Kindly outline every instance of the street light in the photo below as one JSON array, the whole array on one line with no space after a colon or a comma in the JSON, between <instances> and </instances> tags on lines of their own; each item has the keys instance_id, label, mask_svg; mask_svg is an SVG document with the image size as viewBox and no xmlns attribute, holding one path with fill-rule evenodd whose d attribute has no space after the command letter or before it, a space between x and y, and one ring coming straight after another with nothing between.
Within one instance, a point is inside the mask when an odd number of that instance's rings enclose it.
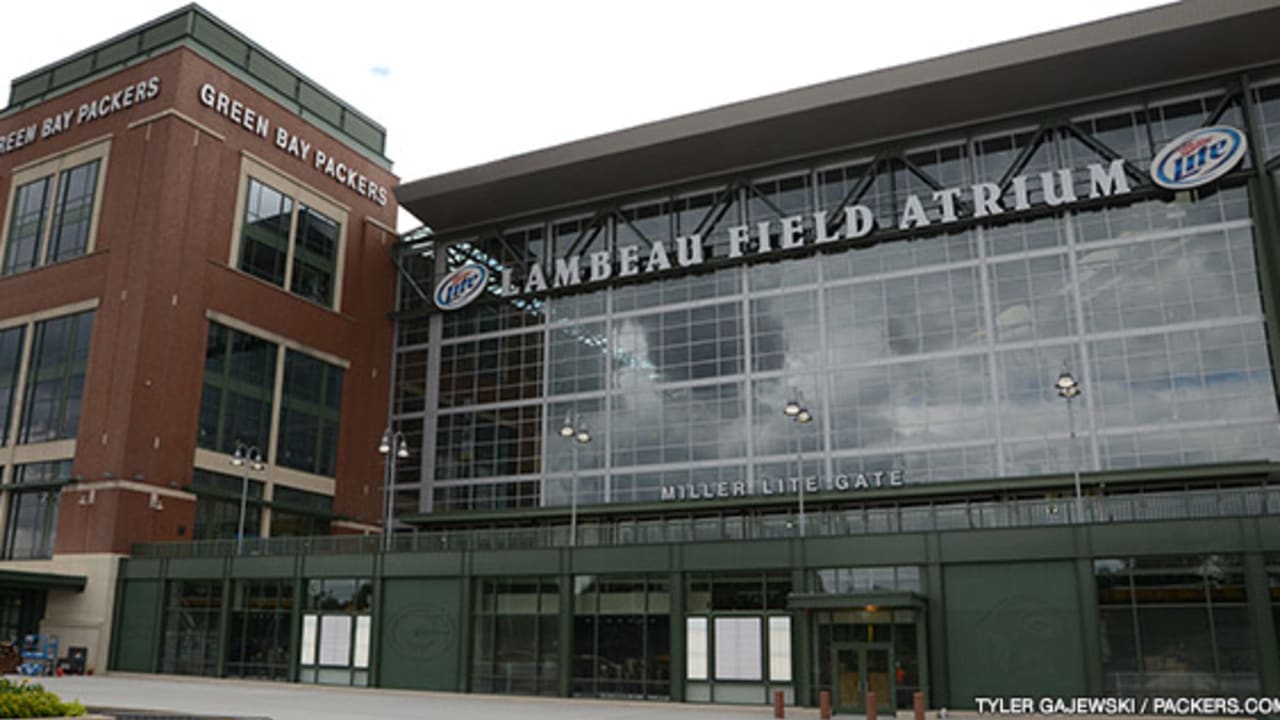
<instances>
[{"instance_id":1,"label":"street light","mask_svg":"<svg viewBox=\"0 0 1280 720\"><path fill-rule=\"evenodd\" d=\"M577 511L579 476L579 453L580 447L591 442L592 438L589 430L574 411L566 415L564 422L558 432L561 438L572 441L571 449L572 453L572 483L571 492L570 547L576 546Z\"/></svg>"},{"instance_id":2,"label":"street light","mask_svg":"<svg viewBox=\"0 0 1280 720\"><path fill-rule=\"evenodd\" d=\"M1082 494L1079 465L1075 450L1076 442L1076 435L1072 400L1080 395L1080 387L1078 382L1070 372L1064 369L1054 385L1058 395L1066 400L1069 423L1069 446L1068 451L1070 455L1074 482L1076 522L1080 523L1084 522Z\"/></svg>"},{"instance_id":3,"label":"street light","mask_svg":"<svg viewBox=\"0 0 1280 720\"><path fill-rule=\"evenodd\" d=\"M797 468L799 482L798 503L798 533L801 538L805 536L806 517L805 512L805 480L803 472L802 447L802 439L799 433L800 427L813 421L813 415L803 404L802 395L796 390L795 398L787 402L782 413L793 422L793 434L796 440Z\"/></svg>"},{"instance_id":4,"label":"street light","mask_svg":"<svg viewBox=\"0 0 1280 720\"><path fill-rule=\"evenodd\" d=\"M395 491L396 459L406 459L410 456L407 444L403 433L399 431L393 432L389 426L384 431L378 447L378 452L384 456L384 487L387 493L387 497L384 518L384 550L389 551L391 547L392 534L394 527L394 495ZM396 449L392 452L393 444Z\"/></svg>"},{"instance_id":5,"label":"street light","mask_svg":"<svg viewBox=\"0 0 1280 720\"><path fill-rule=\"evenodd\" d=\"M261 453L258 448L237 440L234 452L230 462L232 466L242 469L242 485L236 541L236 556L242 555L244 533L246 518L247 500L249 476L250 470L261 472L265 467Z\"/></svg>"}]
</instances>

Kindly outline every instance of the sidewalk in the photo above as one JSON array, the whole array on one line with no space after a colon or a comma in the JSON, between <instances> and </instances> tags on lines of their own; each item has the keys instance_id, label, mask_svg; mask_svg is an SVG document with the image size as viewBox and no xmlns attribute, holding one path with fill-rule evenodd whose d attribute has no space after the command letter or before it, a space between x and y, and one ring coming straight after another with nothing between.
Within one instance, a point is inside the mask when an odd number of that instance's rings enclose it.
<instances>
[{"instance_id":1,"label":"sidewalk","mask_svg":"<svg viewBox=\"0 0 1280 720\"><path fill-rule=\"evenodd\" d=\"M38 681L67 701L77 699L87 707L163 711L176 714L211 715L278 720L389 720L431 718L464 718L470 720L758 720L772 719L771 706L737 706L481 695L340 687L186 677L114 674L88 677L42 678ZM817 709L787 708L787 719L818 720Z\"/></svg>"}]
</instances>

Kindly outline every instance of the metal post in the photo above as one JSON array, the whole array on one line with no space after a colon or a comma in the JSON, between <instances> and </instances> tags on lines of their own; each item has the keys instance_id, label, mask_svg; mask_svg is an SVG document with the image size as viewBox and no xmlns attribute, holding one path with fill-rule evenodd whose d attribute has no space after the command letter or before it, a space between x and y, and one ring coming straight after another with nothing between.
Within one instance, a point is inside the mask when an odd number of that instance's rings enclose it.
<instances>
[{"instance_id":1,"label":"metal post","mask_svg":"<svg viewBox=\"0 0 1280 720\"><path fill-rule=\"evenodd\" d=\"M1069 420L1069 431L1070 441L1069 450L1073 472L1075 499L1075 509L1076 523L1084 523L1084 518L1080 472L1076 449L1077 445L1072 397L1066 397Z\"/></svg>"},{"instance_id":2,"label":"metal post","mask_svg":"<svg viewBox=\"0 0 1280 720\"><path fill-rule=\"evenodd\" d=\"M386 479L384 483L386 494L384 520L384 533L383 546L384 552L390 551L393 528L394 496L394 476L395 454L394 450L388 452L384 461L384 475Z\"/></svg>"},{"instance_id":3,"label":"metal post","mask_svg":"<svg viewBox=\"0 0 1280 720\"><path fill-rule=\"evenodd\" d=\"M236 548L236 556L242 555L243 540L246 518L249 464L250 461L246 461L242 468L242 490L239 509L239 513Z\"/></svg>"},{"instance_id":4,"label":"metal post","mask_svg":"<svg viewBox=\"0 0 1280 720\"><path fill-rule=\"evenodd\" d=\"M577 508L578 500L579 472L579 450L576 438L571 440L572 444L572 472L571 505L570 531L569 546L576 547Z\"/></svg>"},{"instance_id":5,"label":"metal post","mask_svg":"<svg viewBox=\"0 0 1280 720\"><path fill-rule=\"evenodd\" d=\"M806 487L803 471L802 448L802 438L800 434L800 423L793 422L794 433L796 440L797 470L799 482L798 503L798 520L799 536L803 538L806 533L805 497Z\"/></svg>"}]
</instances>

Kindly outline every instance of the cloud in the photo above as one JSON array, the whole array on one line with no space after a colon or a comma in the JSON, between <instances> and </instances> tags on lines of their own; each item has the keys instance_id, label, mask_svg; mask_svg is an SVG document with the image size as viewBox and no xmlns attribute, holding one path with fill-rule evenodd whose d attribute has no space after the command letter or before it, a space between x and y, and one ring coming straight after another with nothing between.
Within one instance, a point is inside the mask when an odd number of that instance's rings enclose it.
<instances>
[{"instance_id":1,"label":"cloud","mask_svg":"<svg viewBox=\"0 0 1280 720\"><path fill-rule=\"evenodd\" d=\"M391 73L391 68L384 66L375 66L369 69L371 73L380 77L388 77Z\"/></svg>"}]
</instances>

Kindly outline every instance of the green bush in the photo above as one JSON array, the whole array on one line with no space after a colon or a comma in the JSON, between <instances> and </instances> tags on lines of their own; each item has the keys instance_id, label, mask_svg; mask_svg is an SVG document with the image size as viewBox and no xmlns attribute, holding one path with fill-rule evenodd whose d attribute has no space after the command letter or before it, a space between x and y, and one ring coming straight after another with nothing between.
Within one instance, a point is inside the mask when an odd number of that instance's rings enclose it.
<instances>
[{"instance_id":1,"label":"green bush","mask_svg":"<svg viewBox=\"0 0 1280 720\"><path fill-rule=\"evenodd\" d=\"M28 718L73 716L84 715L87 710L78 702L64 703L53 693L44 689L41 685L24 680L16 683L0 677L0 718Z\"/></svg>"}]
</instances>

